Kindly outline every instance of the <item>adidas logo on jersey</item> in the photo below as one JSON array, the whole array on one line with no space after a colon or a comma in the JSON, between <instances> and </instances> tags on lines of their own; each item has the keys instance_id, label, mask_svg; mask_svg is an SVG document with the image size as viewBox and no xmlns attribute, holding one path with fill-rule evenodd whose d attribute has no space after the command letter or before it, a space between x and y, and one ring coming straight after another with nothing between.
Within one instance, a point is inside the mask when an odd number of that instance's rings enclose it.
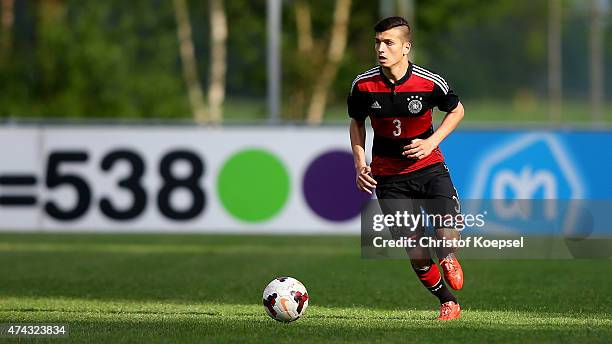
<instances>
[{"instance_id":1,"label":"adidas logo on jersey","mask_svg":"<svg viewBox=\"0 0 612 344\"><path fill-rule=\"evenodd\" d=\"M372 109L380 109L381 107L377 101L375 101L371 106Z\"/></svg>"}]
</instances>

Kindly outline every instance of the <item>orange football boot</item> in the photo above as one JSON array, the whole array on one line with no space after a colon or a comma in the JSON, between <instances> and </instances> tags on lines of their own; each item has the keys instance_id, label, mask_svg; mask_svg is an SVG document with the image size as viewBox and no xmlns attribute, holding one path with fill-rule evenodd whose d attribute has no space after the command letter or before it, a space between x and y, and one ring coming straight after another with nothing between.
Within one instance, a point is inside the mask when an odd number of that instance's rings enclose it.
<instances>
[{"instance_id":1,"label":"orange football boot","mask_svg":"<svg viewBox=\"0 0 612 344\"><path fill-rule=\"evenodd\" d=\"M462 288L464 280L463 272L462 268L457 259L454 255L450 255L440 261L440 266L442 267L444 278L451 288L455 290L459 290Z\"/></svg>"},{"instance_id":2,"label":"orange football boot","mask_svg":"<svg viewBox=\"0 0 612 344\"><path fill-rule=\"evenodd\" d=\"M460 318L461 314L461 309L460 305L452 301L449 301L441 305L440 311L440 315L435 319L445 321L452 320L458 318Z\"/></svg>"}]
</instances>

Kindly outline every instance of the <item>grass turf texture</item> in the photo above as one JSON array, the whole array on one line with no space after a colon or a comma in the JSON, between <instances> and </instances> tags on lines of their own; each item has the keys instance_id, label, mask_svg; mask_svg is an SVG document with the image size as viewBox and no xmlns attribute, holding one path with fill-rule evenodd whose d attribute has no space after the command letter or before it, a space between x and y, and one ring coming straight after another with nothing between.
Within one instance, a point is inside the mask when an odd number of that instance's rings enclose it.
<instances>
[{"instance_id":1,"label":"grass turf texture","mask_svg":"<svg viewBox=\"0 0 612 344\"><path fill-rule=\"evenodd\" d=\"M70 325L70 335L66 340L77 342L280 342L333 342L341 340L355 342L491 342L495 341L550 342L607 342L612 336L612 262L576 260L554 261L465 261L464 267L466 278L464 289L456 294L464 307L463 319L442 323L431 320L437 315L437 301L419 283L405 260L361 260L358 237L170 235L139 235L0 234L0 323L21 322L64 322ZM305 317L291 324L280 324L268 318L261 304L261 293L264 286L276 275L290 275L304 282L312 299ZM44 339L29 339L40 343Z\"/></svg>"}]
</instances>

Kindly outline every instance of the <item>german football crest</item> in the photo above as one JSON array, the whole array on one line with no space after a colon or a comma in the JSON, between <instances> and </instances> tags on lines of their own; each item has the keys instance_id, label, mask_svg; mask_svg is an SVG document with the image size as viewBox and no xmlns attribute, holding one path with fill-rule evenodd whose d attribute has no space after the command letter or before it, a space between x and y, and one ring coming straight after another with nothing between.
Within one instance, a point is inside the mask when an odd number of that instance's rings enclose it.
<instances>
[{"instance_id":1,"label":"german football crest","mask_svg":"<svg viewBox=\"0 0 612 344\"><path fill-rule=\"evenodd\" d=\"M409 101L408 106L410 113L415 114L419 113L422 109L423 106L421 102L423 98L419 96L409 96L407 100Z\"/></svg>"}]
</instances>

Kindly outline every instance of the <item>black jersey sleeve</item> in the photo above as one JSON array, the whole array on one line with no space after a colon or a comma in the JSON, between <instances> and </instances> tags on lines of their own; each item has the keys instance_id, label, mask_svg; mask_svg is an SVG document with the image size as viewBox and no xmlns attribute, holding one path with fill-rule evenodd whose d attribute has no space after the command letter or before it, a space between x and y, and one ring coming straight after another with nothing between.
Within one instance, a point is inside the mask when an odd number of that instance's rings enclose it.
<instances>
[{"instance_id":1,"label":"black jersey sleeve","mask_svg":"<svg viewBox=\"0 0 612 344\"><path fill-rule=\"evenodd\" d=\"M455 94L453 90L448 88L442 89L436 82L434 89L434 94L435 104L440 111L446 112L450 112L456 108L460 101L459 96Z\"/></svg>"},{"instance_id":2,"label":"black jersey sleeve","mask_svg":"<svg viewBox=\"0 0 612 344\"><path fill-rule=\"evenodd\" d=\"M352 88L347 98L347 103L348 115L352 118L361 121L365 120L368 115L367 110L368 110L367 103L367 93L363 92L359 90L356 82L352 87Z\"/></svg>"}]
</instances>

